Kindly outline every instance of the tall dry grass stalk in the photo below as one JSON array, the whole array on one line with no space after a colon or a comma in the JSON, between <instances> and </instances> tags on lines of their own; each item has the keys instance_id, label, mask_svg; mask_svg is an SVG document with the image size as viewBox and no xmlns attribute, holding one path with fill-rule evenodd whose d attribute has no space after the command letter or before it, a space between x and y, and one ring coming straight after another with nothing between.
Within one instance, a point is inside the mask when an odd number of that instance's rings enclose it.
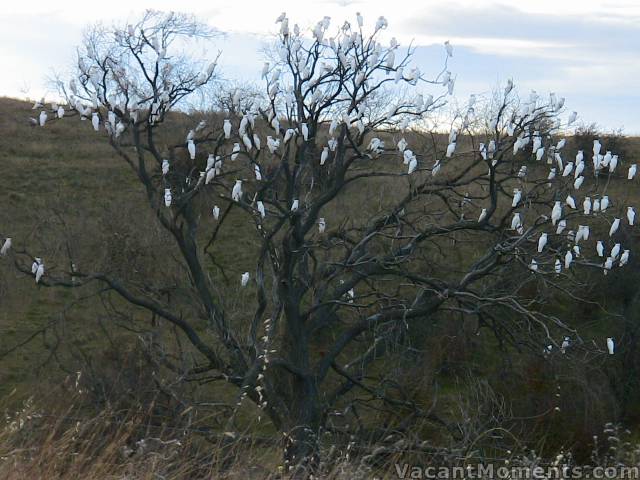
<instances>
[{"instance_id":1,"label":"tall dry grass stalk","mask_svg":"<svg viewBox=\"0 0 640 480\"><path fill-rule=\"evenodd\" d=\"M226 435L204 434L191 429L157 424L147 410L141 408L118 411L107 408L96 414L91 414L80 396L70 396L66 408L52 407L45 409L32 399L25 401L20 409L5 409L5 417L0 429L0 478L8 480L40 479L78 480L226 479L230 480L259 479L272 480L289 478L281 465L280 443L277 438L258 439L254 437L236 438ZM501 455L489 455L469 445L465 448L440 448L432 446L430 441L391 432L382 443L374 445L363 441L333 442L330 433L323 444L322 461L316 474L310 478L332 480L357 480L398 478L403 466L468 467L491 463L495 466L544 467L571 468L577 465L570 452L562 451L553 456L544 458L521 442L518 451L504 450ZM630 432L612 424L606 424L602 436L595 437L591 465L605 467L640 466L640 445L632 440ZM499 435L502 429L493 429L482 436Z\"/></svg>"}]
</instances>

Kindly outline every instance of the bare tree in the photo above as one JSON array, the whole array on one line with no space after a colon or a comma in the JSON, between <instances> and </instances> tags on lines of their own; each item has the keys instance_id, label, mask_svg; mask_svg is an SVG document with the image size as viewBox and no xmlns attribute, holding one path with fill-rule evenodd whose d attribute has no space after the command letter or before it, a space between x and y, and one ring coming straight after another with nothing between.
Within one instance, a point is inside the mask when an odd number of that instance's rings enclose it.
<instances>
[{"instance_id":1,"label":"bare tree","mask_svg":"<svg viewBox=\"0 0 640 480\"><path fill-rule=\"evenodd\" d=\"M575 162L557 138L568 125L560 122L564 99L542 100L534 91L526 101L517 100L512 84L484 103L488 115L476 115L479 99L472 98L452 121L450 137L420 127L445 104L456 80L447 69L448 51L442 69L429 79L411 63L413 48L402 50L393 39L388 47L380 42L387 21L381 16L371 33L345 22L332 36L328 17L319 21L309 39L282 16L280 34L263 72L268 100L260 106L231 98L223 125L194 125L185 142L167 143L165 132L181 128L170 111L213 79L215 67L172 52L185 38L212 34L188 16L150 12L136 25L113 30L97 28L90 32L78 60L79 75L66 90L70 103L83 117L97 116L107 129L114 152L130 166L144 190L156 220L174 239L184 271L181 287L191 294L169 298L151 285L141 287L104 272L47 270L38 284L53 287L99 283L124 300L177 327L197 354L188 368L166 361L182 378L226 382L238 388L239 401L254 401L283 435L286 464L301 476L318 464L319 437L336 411L354 417L343 426L345 435L356 429L358 405L369 402L393 410L408 423L417 418L438 420L394 383L391 358L402 353L409 334L422 326L456 315L468 316L496 332L501 341L545 351L562 348L553 336L558 328L572 333L571 327L544 308L553 293L575 296L568 283L578 281L581 268L608 270L624 263L622 250L605 260L595 256L593 227L609 229L616 212L620 219L626 208L610 199L608 209L602 204L610 179L618 174L612 155L594 151L593 166ZM215 259L237 237L238 217L246 227L246 258L254 267L243 275L233 271L232 289L225 288L226 274ZM17 249L15 263L21 271L32 275L31 254ZM238 304L238 289L245 285L253 292ZM623 224L606 243L629 231ZM591 196L589 207L581 205L584 190ZM402 94L388 95L400 86Z\"/></svg>"}]
</instances>

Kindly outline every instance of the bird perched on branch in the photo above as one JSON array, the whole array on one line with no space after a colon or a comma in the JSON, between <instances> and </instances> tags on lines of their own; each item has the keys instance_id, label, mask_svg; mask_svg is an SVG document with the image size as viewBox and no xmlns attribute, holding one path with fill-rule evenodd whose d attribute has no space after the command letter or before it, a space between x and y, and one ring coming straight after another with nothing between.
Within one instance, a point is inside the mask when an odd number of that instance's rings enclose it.
<instances>
[{"instance_id":1,"label":"bird perched on branch","mask_svg":"<svg viewBox=\"0 0 640 480\"><path fill-rule=\"evenodd\" d=\"M612 355L614 354L615 347L613 338L612 337L608 337L607 340L607 349L609 354Z\"/></svg>"},{"instance_id":2,"label":"bird perched on branch","mask_svg":"<svg viewBox=\"0 0 640 480\"><path fill-rule=\"evenodd\" d=\"M11 237L7 237L4 242L1 248L0 249L0 256L5 256L8 252L10 249L12 245L12 241Z\"/></svg>"},{"instance_id":3,"label":"bird perched on branch","mask_svg":"<svg viewBox=\"0 0 640 480\"><path fill-rule=\"evenodd\" d=\"M33 262L31 270L32 274L34 274L36 283L39 283L45 271L44 263L41 257L36 257Z\"/></svg>"},{"instance_id":4,"label":"bird perched on branch","mask_svg":"<svg viewBox=\"0 0 640 480\"><path fill-rule=\"evenodd\" d=\"M242 180L236 180L233 188L232 189L232 199L233 201L240 202L242 195Z\"/></svg>"}]
</instances>

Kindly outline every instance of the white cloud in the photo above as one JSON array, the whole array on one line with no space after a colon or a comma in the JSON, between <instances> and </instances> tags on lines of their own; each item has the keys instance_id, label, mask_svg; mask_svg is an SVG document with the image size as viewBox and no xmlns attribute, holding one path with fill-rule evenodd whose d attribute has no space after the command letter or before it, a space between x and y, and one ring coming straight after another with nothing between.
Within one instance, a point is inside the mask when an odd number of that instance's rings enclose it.
<instances>
[{"instance_id":1,"label":"white cloud","mask_svg":"<svg viewBox=\"0 0 640 480\"><path fill-rule=\"evenodd\" d=\"M137 2L112 0L106 4L74 0L53 3L48 0L33 0L27 3L11 2L4 6L0 15L0 94L19 96L25 84L31 85L31 96L39 96L46 90L42 80L53 67L62 70L70 63L76 45L80 42L83 27L99 19L106 22L133 20L145 8L164 10L178 9L195 14L201 19L231 34L215 43L223 52L220 63L225 75L243 80L255 80L263 58L258 48L278 30L274 20L283 11L305 31L325 15L331 16L335 30L346 19L353 21L357 10L365 16L365 27L373 25L379 15L385 14L390 26L383 36L386 42L392 35L398 37L404 45L418 45L417 59L425 72L437 67L442 57L442 42L449 38L456 48L449 68L458 74L457 87L461 94L490 90L498 80L513 77L522 87L561 92L570 100L573 93L583 104L574 107L594 112L599 107L609 109L613 96L629 100L616 103L621 113L611 118L613 128L617 120L631 130L640 132L640 123L635 112L640 106L635 90L640 71L635 62L640 45L640 2L632 0L540 0L519 3L491 0L458 0L447 2L426 1L417 8L414 0L396 0L391 4L386 0L319 0L313 1L285 0L277 3L245 0L206 3L199 0Z\"/></svg>"}]
</instances>

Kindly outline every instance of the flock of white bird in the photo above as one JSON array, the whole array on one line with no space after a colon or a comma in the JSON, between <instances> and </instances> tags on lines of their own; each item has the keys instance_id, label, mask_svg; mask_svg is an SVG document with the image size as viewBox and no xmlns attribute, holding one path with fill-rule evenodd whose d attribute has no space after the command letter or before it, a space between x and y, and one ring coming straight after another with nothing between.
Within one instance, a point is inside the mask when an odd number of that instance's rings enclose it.
<instances>
[{"instance_id":1,"label":"flock of white bird","mask_svg":"<svg viewBox=\"0 0 640 480\"><path fill-rule=\"evenodd\" d=\"M575 212L582 211L583 218L598 215L607 211L610 206L610 201L608 195L593 199L589 196L585 196L582 202L582 208L578 209L576 201L572 195L568 194L564 202L556 200L550 215L552 225L556 226L555 234L560 236L567 227L567 221L562 218L564 205ZM567 177L573 173L576 180L581 179L579 183L574 182L573 187L575 191L579 190L584 178L582 174L585 169L584 154L582 150L578 151L575 162L569 162L563 169L563 162L559 152L565 144L563 140L555 146L552 160L548 163L557 162L557 167L551 168L547 181L551 182L555 179L556 168L563 171L562 176ZM578 224L576 231L568 230L567 239L574 244L562 257L555 260L554 267L555 273L562 273L563 266L566 271L581 254L579 242L588 240L590 235L590 226ZM609 173L613 173L618 165L618 156L607 151L605 155L600 154L602 146L599 140L595 140L593 144L593 170L596 177L607 167ZM630 249L621 250L621 243L614 243L602 265L605 276L614 265L624 266L629 262ZM537 242L537 253L543 253L549 241L549 236L548 232L541 232ZM524 230L520 213L514 212L511 228L522 234ZM614 217L609 229L609 237L613 238L620 228L621 218ZM626 219L629 226L634 226L636 213L633 206L626 206ZM604 241L598 240L595 245L597 256L604 259L606 250ZM512 200L512 209L521 205L522 191L516 188ZM627 180L633 180L636 174L636 164L631 164L626 175ZM538 272L539 266L534 257L528 267L534 272ZM481 222L486 215L486 211L482 211L479 218ZM539 143L534 140L534 146Z\"/></svg>"},{"instance_id":2,"label":"flock of white bird","mask_svg":"<svg viewBox=\"0 0 640 480\"><path fill-rule=\"evenodd\" d=\"M512 147L515 156L531 142L533 154L538 162L545 158L551 166L547 179L550 186L557 176L574 178L573 189L577 193L583 184L585 167L584 152L579 150L574 161L564 163L561 152L566 143L564 139L546 148L538 130L531 133L525 130L516 137ZM261 149L262 141L254 129L258 112L242 112L237 131L237 139L227 157L208 154L205 170L201 172L201 178L206 186L222 173L224 157L234 161L242 154ZM288 121L271 109L268 121L274 132L266 137L265 144L271 154L277 154L281 148L298 139L303 142L315 141L315 133L306 122L300 122L293 128L281 128L281 122ZM82 120L90 119L94 130L99 132L102 123L100 109L106 105L99 100L96 75L81 62L80 69L95 87L89 106L78 94L78 87L75 81L70 82L71 97L70 108L78 111ZM353 30L346 21L341 30L344 35L339 43L330 37L327 42L336 53L338 64L358 72L354 82L357 87L366 84L368 78L355 55L348 59L344 52L363 38L360 30ZM403 81L415 86L422 74L417 67L405 73L403 65L395 66L395 53L400 44L393 37L385 51L378 42L365 66L374 67L382 57L388 73L395 70L395 82ZM322 145L319 162L323 166L334 155L338 146L336 132L341 125L357 129L362 136L366 128L362 114L352 115L344 111L329 120L327 145ZM573 244L561 257L555 259L553 270L558 274L568 269L581 254L579 242L589 240L589 225L578 225L577 231L569 231L567 237ZM290 30L288 17L283 13L276 19L282 37L291 39L277 50L283 64L296 57L302 46L298 25ZM271 102L281 93L288 111L296 100L290 87L280 88L281 70L265 62L262 72ZM111 107L107 112L104 127L110 135L118 137L126 130L128 121L138 122L142 108L130 106L127 110L120 105L120 111L128 111L131 120L118 117ZM604 172L613 173L618 168L619 158L610 151L601 154L602 144L596 139L593 145L593 170L595 177ZM628 263L630 252L615 242L602 264L605 274L615 265L623 266ZM409 147L407 140L403 136L395 146L402 157L408 176L418 171L418 157ZM609 197L604 195L600 198L584 197L581 210L584 216L597 215L609 209ZM457 146L458 129L452 127L444 158L436 161L431 169L431 175L436 176L444 161L453 157ZM551 210L551 224L556 227L555 234L560 236L568 226L563 216L563 201L557 200ZM395 122L403 133L409 126L408 116L399 116L399 105L392 103L387 110L385 120ZM195 160L197 152L197 133L207 127L203 121L186 136L186 149L191 160ZM166 92L149 106L149 122L153 124L169 101ZM478 153L493 166L498 163L494 156L497 150L496 141L490 140L487 145L480 143ZM418 94L413 101L416 112L426 112L434 103L434 96ZM539 95L533 90L528 101L522 104L521 117L533 114L539 105ZM322 43L331 18L325 17L313 28L313 37ZM388 151L380 138L372 137L366 149L374 156ZM446 69L437 80L452 95L455 79ZM231 190L231 201L240 203L243 198L243 180L237 179ZM524 234L523 214L514 211L511 230ZM311 82L317 82L305 61L296 66L302 78ZM36 258L31 269L38 283L44 274L44 264L41 258ZM537 253L543 254L550 240L549 233L543 231L537 240ZM460 130L464 130L474 113L475 95L470 95L467 112ZM558 99L552 92L548 106L552 112L559 112L564 106L564 98ZM226 140L231 140L235 133L231 118L223 121L222 131ZM514 188L511 205L514 210L523 204L523 188ZM31 118L31 124L45 126L49 119L47 111L43 109L37 119ZM215 61L197 78L201 85L211 77L215 66ZM58 119L65 117L65 107L54 103L50 108ZM635 224L635 208L627 206L626 217L629 227ZM575 198L569 193L564 203L570 210L579 210ZM172 207L173 199L171 188L164 188L164 205ZM596 255L604 259L606 250L605 243L600 239L596 244ZM268 214L262 201L255 201L255 210L263 219ZM160 60L166 58L166 50L156 41L152 44ZM620 226L620 218L615 218L610 228L609 237L614 237ZM627 172L627 180L633 180L637 172L637 164L631 164ZM386 19L379 16L375 26L375 32L387 27ZM169 160L163 159L161 168L163 176L169 174L171 167ZM527 165L523 165L516 176L524 182L528 173ZM505 127L508 136L515 136L516 122L511 122ZM453 57L453 46L447 40L444 45L447 58ZM293 199L289 211L296 212L302 208L298 199ZM256 163L253 168L256 181L262 181L262 171ZM11 246L11 238L7 238L0 251L5 256ZM321 101L322 88L316 88L311 103ZM539 264L533 257L528 268L533 272L539 272ZM241 287L247 286L250 278L249 271L241 275ZM325 233L326 221L322 217L318 221L318 233ZM482 208L478 218L479 223L487 221L487 208ZM220 219L220 208L216 204L211 211L215 220ZM321 73L331 72L335 67L322 62ZM509 80L504 91L505 97L514 89L513 81ZM567 127L577 120L577 112L570 112ZM233 95L233 105L240 106L240 91ZM34 110L45 108L43 99L32 106ZM359 29L363 26L364 18L358 13L356 18ZM492 118L491 129L498 127L498 115ZM609 351L613 354L613 341L610 337L607 341ZM128 36L134 37L133 27L129 27Z\"/></svg>"}]
</instances>

